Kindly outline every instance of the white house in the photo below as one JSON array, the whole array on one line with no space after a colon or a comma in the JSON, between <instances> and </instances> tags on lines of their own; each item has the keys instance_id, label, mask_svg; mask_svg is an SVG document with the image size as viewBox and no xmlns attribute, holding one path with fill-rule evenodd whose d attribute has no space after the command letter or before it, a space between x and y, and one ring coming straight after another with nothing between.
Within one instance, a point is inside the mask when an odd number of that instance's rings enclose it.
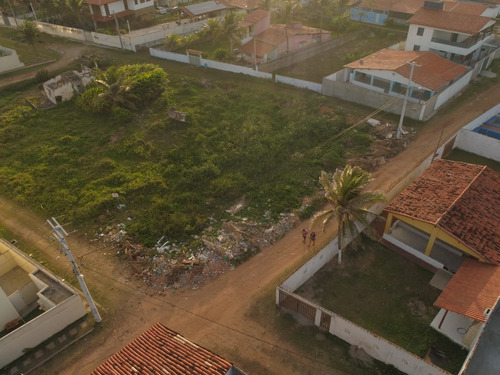
<instances>
[{"instance_id":1,"label":"white house","mask_svg":"<svg viewBox=\"0 0 500 375\"><path fill-rule=\"evenodd\" d=\"M154 1L152 0L84 0L84 3L88 4L89 6L90 13L94 22L104 22L113 21L114 17L120 18L132 15L136 16L142 14L149 12L153 13Z\"/></svg>"},{"instance_id":2,"label":"white house","mask_svg":"<svg viewBox=\"0 0 500 375\"><path fill-rule=\"evenodd\" d=\"M479 62L482 64L477 72L488 67L494 57L494 52L500 47L495 42L493 32L496 17L498 13L498 8L479 4L465 3L436 2L426 1L423 8L419 9L408 21L410 25L405 48L406 51L430 51L457 63L472 66Z\"/></svg>"},{"instance_id":3,"label":"white house","mask_svg":"<svg viewBox=\"0 0 500 375\"><path fill-rule=\"evenodd\" d=\"M12 245L0 239L0 369L21 356L27 349L35 347L72 323L86 315L87 311L80 296L70 287L59 280Z\"/></svg>"},{"instance_id":4,"label":"white house","mask_svg":"<svg viewBox=\"0 0 500 375\"><path fill-rule=\"evenodd\" d=\"M428 51L407 51L383 49L363 58L345 65L344 69L323 79L323 94L337 97L376 108L384 107L385 111L401 114L401 104L408 88L408 104L405 115L411 118L419 120L427 120L435 113L437 109L467 85L471 77L471 72L470 68L457 64ZM414 65L411 83L409 87L412 63Z\"/></svg>"},{"instance_id":5,"label":"white house","mask_svg":"<svg viewBox=\"0 0 500 375\"><path fill-rule=\"evenodd\" d=\"M75 93L80 93L84 91L85 86L91 82L93 78L89 69L84 69L81 73L76 71L67 71L43 83L43 88L47 97L52 103L57 104L58 102L67 101L71 99Z\"/></svg>"}]
</instances>

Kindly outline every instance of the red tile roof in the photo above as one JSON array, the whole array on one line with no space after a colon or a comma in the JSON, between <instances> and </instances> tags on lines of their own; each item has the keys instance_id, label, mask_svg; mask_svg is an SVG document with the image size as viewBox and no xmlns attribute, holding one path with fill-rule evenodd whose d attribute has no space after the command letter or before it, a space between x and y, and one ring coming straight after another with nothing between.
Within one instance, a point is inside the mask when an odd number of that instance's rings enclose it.
<instances>
[{"instance_id":1,"label":"red tile roof","mask_svg":"<svg viewBox=\"0 0 500 375\"><path fill-rule=\"evenodd\" d=\"M451 12L466 14L472 15L481 16L486 9L489 7L481 4L464 3L460 2L456 2L444 1L444 11Z\"/></svg>"},{"instance_id":2,"label":"red tile roof","mask_svg":"<svg viewBox=\"0 0 500 375\"><path fill-rule=\"evenodd\" d=\"M500 175L487 167L445 160L436 159L416 181L411 184L386 207L385 211L390 212L435 225L492 263L500 265Z\"/></svg>"},{"instance_id":3,"label":"red tile roof","mask_svg":"<svg viewBox=\"0 0 500 375\"><path fill-rule=\"evenodd\" d=\"M452 62L433 53L428 51L405 51L397 50L383 49L365 57L344 66L353 69L393 71L408 79L411 71L411 66L406 62L414 62L421 67L415 66L412 81L419 85L432 91L436 91L464 73L468 70L466 67Z\"/></svg>"},{"instance_id":4,"label":"red tile roof","mask_svg":"<svg viewBox=\"0 0 500 375\"><path fill-rule=\"evenodd\" d=\"M127 374L134 375L138 374L147 375L167 374L214 375L226 374L233 366L228 361L188 340L181 335L165 327L162 323L158 323L122 349L93 371L90 375L123 375Z\"/></svg>"},{"instance_id":5,"label":"red tile roof","mask_svg":"<svg viewBox=\"0 0 500 375\"><path fill-rule=\"evenodd\" d=\"M436 10L421 8L408 20L408 23L423 26L433 27L433 28L467 34L474 35L495 22L489 17L440 10Z\"/></svg>"},{"instance_id":6,"label":"red tile roof","mask_svg":"<svg viewBox=\"0 0 500 375\"><path fill-rule=\"evenodd\" d=\"M225 2L229 4L232 8L233 7L244 9L249 11L252 10L256 9L260 7L260 0L225 0Z\"/></svg>"},{"instance_id":7,"label":"red tile roof","mask_svg":"<svg viewBox=\"0 0 500 375\"><path fill-rule=\"evenodd\" d=\"M248 27L255 24L269 16L270 16L270 12L265 10L260 9L258 10L257 10L245 17L241 24L242 27Z\"/></svg>"},{"instance_id":8,"label":"red tile roof","mask_svg":"<svg viewBox=\"0 0 500 375\"><path fill-rule=\"evenodd\" d=\"M434 304L437 307L442 308L479 321L485 321L488 319L483 314L486 309L492 309L500 295L500 267L496 265L486 264L470 258L466 258L460 268L447 285Z\"/></svg>"}]
</instances>

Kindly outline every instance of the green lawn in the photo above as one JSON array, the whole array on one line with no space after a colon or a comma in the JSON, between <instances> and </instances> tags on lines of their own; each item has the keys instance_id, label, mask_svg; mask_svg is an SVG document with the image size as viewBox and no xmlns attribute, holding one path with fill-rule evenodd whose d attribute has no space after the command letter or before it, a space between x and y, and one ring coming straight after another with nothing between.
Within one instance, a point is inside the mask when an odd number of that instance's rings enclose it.
<instances>
[{"instance_id":1,"label":"green lawn","mask_svg":"<svg viewBox=\"0 0 500 375\"><path fill-rule=\"evenodd\" d=\"M457 373L465 359L467 352L431 328L430 323L439 311L433 304L441 292L429 284L433 274L375 242L365 239L364 248L347 250L340 266L335 258L312 277L307 283L298 290L298 294L303 295L330 310L379 335L423 358L432 345L443 351L447 359L442 366L451 373Z\"/></svg>"},{"instance_id":2,"label":"green lawn","mask_svg":"<svg viewBox=\"0 0 500 375\"><path fill-rule=\"evenodd\" d=\"M27 82L0 89L0 192L46 217L63 215L76 226L90 228L121 222L127 223L127 231L146 245L152 245L163 235L196 249L198 235L206 228L229 218L226 210L243 197L248 205L239 213L240 217L272 222L283 212L299 208L302 197L312 193L318 186L317 179L321 169L332 170L344 163L343 156L346 148L356 149L358 142L366 149L366 140L357 133L332 143L322 142L348 126L345 113L356 111L363 116L364 111L334 99L262 80L157 60L171 76L167 93L149 106L133 114L132 122L125 122L112 116L84 112L72 102L66 102L48 111L35 111L25 105L24 99L35 86ZM106 50L108 61L152 61L150 56ZM187 113L187 123L182 123L167 119L170 106ZM335 111L326 117L319 110L326 105ZM111 193L119 193L119 202L112 197ZM120 210L117 203L126 206Z\"/></svg>"},{"instance_id":3,"label":"green lawn","mask_svg":"<svg viewBox=\"0 0 500 375\"><path fill-rule=\"evenodd\" d=\"M19 30L2 27L0 27L0 45L9 48L16 50L20 61L27 65L56 59L59 55L55 52L43 47L48 43L53 40L49 35L42 34L39 41L36 45L39 55L37 56L36 52L29 44L24 41Z\"/></svg>"}]
</instances>

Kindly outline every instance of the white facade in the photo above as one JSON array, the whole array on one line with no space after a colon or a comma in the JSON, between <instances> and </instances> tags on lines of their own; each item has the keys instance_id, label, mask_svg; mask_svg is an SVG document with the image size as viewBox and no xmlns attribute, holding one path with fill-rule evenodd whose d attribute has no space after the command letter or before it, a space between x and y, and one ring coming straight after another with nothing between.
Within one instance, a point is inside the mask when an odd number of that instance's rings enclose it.
<instances>
[{"instance_id":1,"label":"white facade","mask_svg":"<svg viewBox=\"0 0 500 375\"><path fill-rule=\"evenodd\" d=\"M80 296L72 289L57 279L44 269L7 242L0 240L0 328L4 334L0 339L0 369L24 354L27 349L33 348L63 329L70 324L86 315L87 311ZM28 317L38 310L42 310L35 318ZM27 320L23 325L21 319Z\"/></svg>"},{"instance_id":2,"label":"white facade","mask_svg":"<svg viewBox=\"0 0 500 375\"><path fill-rule=\"evenodd\" d=\"M85 69L80 73L76 71L71 71L65 72L43 83L44 91L47 97L52 103L57 104L58 102L67 101L73 97L75 93L79 93L83 92L86 85L91 82L93 78L90 73L90 69Z\"/></svg>"}]
</instances>

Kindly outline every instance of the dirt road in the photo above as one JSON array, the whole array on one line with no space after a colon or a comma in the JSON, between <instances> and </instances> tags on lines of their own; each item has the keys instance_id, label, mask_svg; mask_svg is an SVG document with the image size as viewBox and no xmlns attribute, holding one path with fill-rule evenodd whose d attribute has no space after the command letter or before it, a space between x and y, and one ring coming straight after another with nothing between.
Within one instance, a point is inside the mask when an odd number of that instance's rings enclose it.
<instances>
[{"instance_id":1,"label":"dirt road","mask_svg":"<svg viewBox=\"0 0 500 375\"><path fill-rule=\"evenodd\" d=\"M59 44L47 44L44 48L53 50L60 54L60 58L53 62L47 65L41 65L39 70L44 69L50 72L60 69L67 66L71 63L76 59L80 58L84 50L89 48L89 46L83 44L79 44L68 46L64 46L64 50ZM3 78L0 78L0 87L6 86L10 84L34 78L38 70L34 70L29 72L28 72Z\"/></svg>"},{"instance_id":2,"label":"dirt road","mask_svg":"<svg viewBox=\"0 0 500 375\"><path fill-rule=\"evenodd\" d=\"M160 296L148 290L137 281L127 279L128 271L119 263L109 249L91 245L84 236L70 237L69 244L77 258L83 261L83 272L107 318L101 323L108 334L98 336L91 341L78 344L76 348L70 349L71 359L63 354L50 364L50 369L40 369L37 374L52 374L57 373L71 375L87 374L111 355L157 321L223 356L251 374L343 374L335 369L325 367L313 359L294 354L298 350L280 339L270 327L255 322L250 315L256 300L276 286L279 281L302 262L307 251L313 251L302 244L300 232L305 223L289 233L282 239L234 270L219 276L197 290L190 289L171 291L165 296ZM373 187L386 192L434 151L442 129L444 129L442 140L446 140L474 118L500 102L500 84L497 84L451 114L438 116L430 122L408 149L386 163L383 168L375 173ZM0 198L0 223L15 233L20 247L39 248L46 259L63 273L70 274L70 269L49 238L50 230L41 218L7 200ZM331 235L331 231L318 234L317 248Z\"/></svg>"}]
</instances>

